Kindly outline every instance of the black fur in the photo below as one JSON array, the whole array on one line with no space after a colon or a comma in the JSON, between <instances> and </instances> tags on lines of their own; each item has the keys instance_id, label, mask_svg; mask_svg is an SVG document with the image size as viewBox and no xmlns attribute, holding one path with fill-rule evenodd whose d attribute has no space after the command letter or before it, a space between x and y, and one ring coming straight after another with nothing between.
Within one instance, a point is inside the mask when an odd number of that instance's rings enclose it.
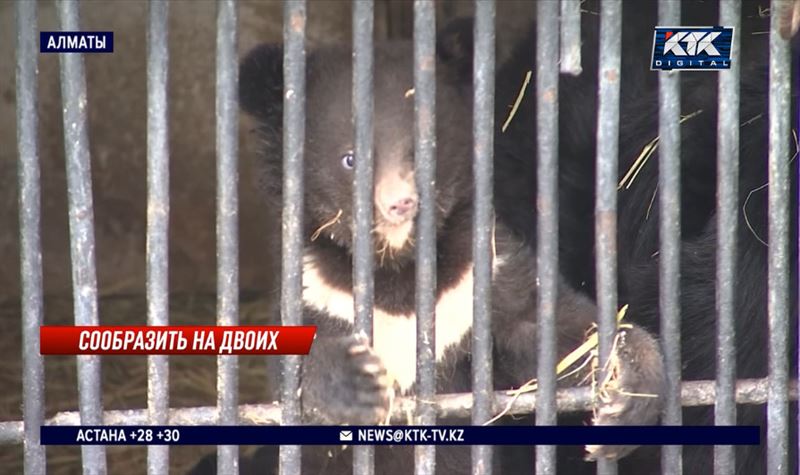
<instances>
[{"instance_id":1,"label":"black fur","mask_svg":"<svg viewBox=\"0 0 800 475\"><path fill-rule=\"evenodd\" d=\"M768 129L768 36L769 20L758 13L764 2L742 2L742 27L735 32L742 39L741 66L740 136L736 310L737 378L761 378L767 376L767 246L759 241L767 241L767 181ZM715 379L716 167L717 73L685 72L681 74L681 116L703 111L681 125L681 354L684 380ZM560 255L562 271L571 285L593 296L594 292L593 186L597 112L597 70L598 18L591 13L582 15L584 40L582 49L583 75L560 77L559 127ZM657 334L659 329L658 278L659 255L657 182L659 158L657 149L630 188L620 189L618 223L619 303L630 305L627 318ZM623 21L619 175L621 179L647 143L658 136L658 75L663 74L649 71L650 50L657 13L657 2L624 2ZM498 213L518 233L532 240L535 235L535 159L535 90L530 89L507 132L497 134L496 188ZM535 37L532 32L498 75L497 117L505 118L527 70L534 70ZM795 156L790 165L790 306L788 335L797 335L797 160ZM661 473L657 448L643 447L620 462L620 473ZM717 2L682 1L682 25L710 25L718 23ZM766 451L765 446L737 448L737 474L766 473ZM688 473L712 473L712 447L684 447L684 470ZM559 447L559 468L568 473L594 473L594 466L575 462L581 455L571 447ZM763 406L739 406L738 423L761 425L766 435L766 412ZM685 408L684 423L713 425L713 408ZM790 423L790 473L796 473L797 429ZM790 374L796 374L797 340L790 337ZM590 1L581 5L588 12L599 12L600 5ZM797 404L791 404L790 421L796 420ZM797 104L797 90L792 80L792 105ZM787 135L792 155L796 150L795 142ZM793 125L798 110L792 107Z\"/></svg>"}]
</instances>

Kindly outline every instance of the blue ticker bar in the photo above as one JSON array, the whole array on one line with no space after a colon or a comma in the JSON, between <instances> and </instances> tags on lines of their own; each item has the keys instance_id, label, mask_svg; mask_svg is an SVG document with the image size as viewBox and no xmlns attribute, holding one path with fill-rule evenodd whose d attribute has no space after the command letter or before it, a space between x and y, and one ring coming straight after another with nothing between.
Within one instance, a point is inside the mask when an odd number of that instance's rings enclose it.
<instances>
[{"instance_id":1,"label":"blue ticker bar","mask_svg":"<svg viewBox=\"0 0 800 475\"><path fill-rule=\"evenodd\" d=\"M46 445L313 445L476 445L760 445L760 432L758 426L437 426L354 426L350 427L330 426L49 426L41 426L41 444Z\"/></svg>"}]
</instances>

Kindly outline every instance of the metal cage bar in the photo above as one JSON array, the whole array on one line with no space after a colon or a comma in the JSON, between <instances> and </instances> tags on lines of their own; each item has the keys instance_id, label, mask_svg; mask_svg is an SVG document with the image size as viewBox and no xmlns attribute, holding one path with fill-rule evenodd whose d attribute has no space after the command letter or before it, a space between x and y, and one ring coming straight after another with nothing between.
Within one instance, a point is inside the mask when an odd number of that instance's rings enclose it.
<instances>
[{"instance_id":1,"label":"metal cage bar","mask_svg":"<svg viewBox=\"0 0 800 475\"><path fill-rule=\"evenodd\" d=\"M36 3L23 0L15 2L17 38L16 47L17 62L16 77L16 97L19 197L20 246L21 262L20 273L22 288L22 363L23 378L24 460L25 473L32 475L45 473L45 448L40 444L40 427L44 419L44 366L39 344L39 326L43 324L43 309L41 225L41 198L38 141L37 91L38 59L36 34L38 30Z\"/></svg>"},{"instance_id":2,"label":"metal cage bar","mask_svg":"<svg viewBox=\"0 0 800 475\"><path fill-rule=\"evenodd\" d=\"M788 303L789 273L789 162L790 156L788 146L791 90L791 62L789 41L782 38L779 32L781 20L788 8L792 8L792 2L773 0L771 4L769 72L769 104L768 207L769 211L768 230L769 239L768 258L768 317L769 339L768 347L769 387L769 399L767 405L767 472L776 475L789 473L788 460L788 359L789 307Z\"/></svg>"},{"instance_id":3,"label":"metal cage bar","mask_svg":"<svg viewBox=\"0 0 800 475\"><path fill-rule=\"evenodd\" d=\"M414 169L420 204L416 225L416 285L415 289L417 324L417 396L421 402L416 411L417 423L425 425L436 423L436 410L429 402L434 399L436 390L435 313L437 278L437 257L435 220L436 206L435 180L436 176L436 30L435 4L429 0L416 0L414 4L414 110L415 116ZM421 475L433 473L435 469L435 446L415 446L415 473Z\"/></svg>"},{"instance_id":4,"label":"metal cage bar","mask_svg":"<svg viewBox=\"0 0 800 475\"><path fill-rule=\"evenodd\" d=\"M536 254L537 282L537 312L539 328L537 362L538 397L536 407L536 425L555 425L557 420L555 395L556 383L556 344L555 309L557 296L558 250L558 78L557 62L558 58L558 3L549 1L536 2L536 69L537 179L537 250ZM541 475L553 475L556 469L555 446L538 445L536 449L536 474Z\"/></svg>"},{"instance_id":5,"label":"metal cage bar","mask_svg":"<svg viewBox=\"0 0 800 475\"><path fill-rule=\"evenodd\" d=\"M281 320L283 325L300 325L303 319L302 294L303 210L304 196L303 161L304 157L306 88L305 74L306 60L305 42L306 20L306 0L288 0L284 5L284 49L283 66L284 88L283 132L282 243L281 298ZM296 355L283 356L283 375L281 385L282 425L297 425L302 421L300 401L297 396L300 385L299 378L301 357ZM299 475L301 471L301 454L299 446L280 446L280 475Z\"/></svg>"},{"instance_id":6,"label":"metal cage bar","mask_svg":"<svg viewBox=\"0 0 800 475\"><path fill-rule=\"evenodd\" d=\"M659 175L658 185L659 203L659 289L660 335L664 354L666 386L663 423L667 425L682 425L682 410L678 389L681 379L680 334L680 158L680 77L678 72L659 73L659 149L658 153ZM664 446L662 450L662 472L671 475L682 473L682 446ZM680 25L680 3L669 0L660 0L658 7L658 25Z\"/></svg>"},{"instance_id":7,"label":"metal cage bar","mask_svg":"<svg viewBox=\"0 0 800 475\"><path fill-rule=\"evenodd\" d=\"M374 52L373 43L374 21L374 4L372 0L353 2L353 75L352 96L355 162L354 166L353 217L354 238L353 271L354 320L355 331L362 333L372 342L372 328L374 297L374 257L372 227L373 219L374 160L373 153L373 116L374 106L373 87L374 81L373 74ZM355 446L353 450L353 470L355 474L370 475L374 473L374 448L370 446Z\"/></svg>"},{"instance_id":8,"label":"metal cage bar","mask_svg":"<svg viewBox=\"0 0 800 475\"><path fill-rule=\"evenodd\" d=\"M98 325L97 290L94 225L90 155L87 122L87 98L83 56L74 52L59 55L61 93L63 104L63 120L69 208L70 248L71 257L75 321L75 325ZM101 358L96 355L78 355L77 359L79 402L82 425L102 425ZM102 446L87 446L81 446L84 474L106 473L106 449ZM75 0L61 0L57 5L59 24L62 31L80 31L78 4Z\"/></svg>"},{"instance_id":9,"label":"metal cage bar","mask_svg":"<svg viewBox=\"0 0 800 475\"><path fill-rule=\"evenodd\" d=\"M728 71L719 71L717 141L717 254L716 269L717 349L715 425L736 425L736 405L734 399L736 376L735 331L734 316L738 219L738 212L739 116L739 62L733 60ZM740 58L740 24L741 0L720 0L720 25L731 26L735 32L731 49L731 58ZM732 446L714 446L714 475L734 474L736 454Z\"/></svg>"},{"instance_id":10,"label":"metal cage bar","mask_svg":"<svg viewBox=\"0 0 800 475\"><path fill-rule=\"evenodd\" d=\"M372 0L367 0L353 3L353 86L352 99L353 103L354 147L355 158L354 171L354 255L353 282L355 328L369 337L371 342L372 334L372 313L374 302L373 254L374 250L372 235L374 192L373 121L374 108L373 85L374 56L373 49L374 5Z\"/></svg>"},{"instance_id":11,"label":"metal cage bar","mask_svg":"<svg viewBox=\"0 0 800 475\"><path fill-rule=\"evenodd\" d=\"M238 65L237 55L238 35L237 25L238 13L238 3L233 0L223 0L217 3L216 46L216 178L217 314L217 326L233 326L239 323L239 212L238 181ZM223 425L238 425L238 357L234 355L219 355L217 359L217 406L219 413L218 424ZM217 473L221 475L234 475L238 473L239 465L238 446L226 445L217 447Z\"/></svg>"},{"instance_id":12,"label":"metal cage bar","mask_svg":"<svg viewBox=\"0 0 800 475\"><path fill-rule=\"evenodd\" d=\"M473 62L474 98L473 126L474 148L473 166L474 184L474 206L472 227L473 287L472 364L472 389L474 397L472 412L472 423L479 426L493 417L493 389L491 316L492 308L492 249L494 227L493 184L495 62L495 24L496 6L494 0L475 0L474 58ZM472 474L492 474L492 446L472 446Z\"/></svg>"},{"instance_id":13,"label":"metal cage bar","mask_svg":"<svg viewBox=\"0 0 800 475\"><path fill-rule=\"evenodd\" d=\"M600 61L598 73L599 90L598 99L598 113L595 218L597 291L599 360L598 367L602 370L598 380L603 381L617 331L616 317L618 304L617 295L617 192L619 143L619 123L622 4L621 0L609 0L601 4L599 49L603 52ZM597 464L598 474L616 474L616 462L601 458Z\"/></svg>"},{"instance_id":14,"label":"metal cage bar","mask_svg":"<svg viewBox=\"0 0 800 475\"><path fill-rule=\"evenodd\" d=\"M438 417L470 417L473 398L472 393L438 394L432 404ZM263 424L276 425L281 423L281 409L279 403L240 405L238 411L239 422L243 424ZM559 389L556 393L556 407L559 412L584 412L592 409L593 399L590 388L585 387ZM715 400L715 381L692 381L681 384L681 399L683 407L711 406ZM216 406L170 409L169 425L208 425L216 423L218 417ZM736 385L736 404L766 404L768 397L768 379L740 379ZM500 407L510 407L507 415L528 415L536 409L536 393L527 393L519 396L509 395L506 390L494 393L496 404ZM146 409L126 410L113 410L104 412L104 422L110 425L146 425L148 415ZM21 421L0 422L0 444L22 443L24 436L23 425ZM403 397L395 400L391 415L399 419L416 410L419 401L413 397ZM80 425L80 414L76 410L57 413L43 422L50 425ZM798 399L798 382L791 382L787 396L794 402Z\"/></svg>"},{"instance_id":15,"label":"metal cage bar","mask_svg":"<svg viewBox=\"0 0 800 475\"><path fill-rule=\"evenodd\" d=\"M560 72L577 76L582 73L581 58L581 0L560 0Z\"/></svg>"},{"instance_id":16,"label":"metal cage bar","mask_svg":"<svg viewBox=\"0 0 800 475\"><path fill-rule=\"evenodd\" d=\"M147 189L146 274L147 311L147 325L165 326L169 324L168 269L169 189L168 99L167 94L169 57L167 28L169 8L165 0L151 0L148 4L147 58ZM165 425L168 419L169 397L169 372L168 355L148 355L147 360L147 378L148 382L147 399L150 424ZM169 446L149 445L147 449L147 471L149 475L167 474L169 466Z\"/></svg>"}]
</instances>

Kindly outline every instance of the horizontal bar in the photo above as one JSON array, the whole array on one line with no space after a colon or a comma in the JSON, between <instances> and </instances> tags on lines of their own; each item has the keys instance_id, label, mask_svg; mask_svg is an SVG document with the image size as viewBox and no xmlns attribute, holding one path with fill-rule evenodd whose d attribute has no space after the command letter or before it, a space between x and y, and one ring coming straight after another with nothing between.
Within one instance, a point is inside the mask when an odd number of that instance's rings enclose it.
<instances>
[{"instance_id":1,"label":"horizontal bar","mask_svg":"<svg viewBox=\"0 0 800 475\"><path fill-rule=\"evenodd\" d=\"M440 418L458 417L465 418L470 417L473 400L471 392L436 396L432 405ZM555 399L557 411L566 413L591 411L593 398L589 386L557 390ZM279 425L281 418L281 409L279 403L239 405L238 412L240 424L254 424ZM526 415L534 412L537 398L534 392L522 394L517 397L510 395L505 391L496 391L494 395L493 413L507 410L507 415ZM716 396L714 380L684 382L681 389L681 399L683 407L709 406L714 405ZM208 425L217 423L217 408L213 406L173 409L169 411L169 425ZM740 380L736 386L736 404L766 404L768 397L769 381L765 378ZM108 425L144 425L148 423L147 409L105 411L102 423ZM23 421L18 421L0 422L0 444L10 444L21 443L23 439ZM417 402L415 397L401 397L394 400L391 416L392 422L400 423L408 420L406 416L416 410ZM80 425L80 415L76 410L59 413L43 422L47 425ZM789 386L788 399L794 401L798 400L798 382L793 380Z\"/></svg>"}]
</instances>

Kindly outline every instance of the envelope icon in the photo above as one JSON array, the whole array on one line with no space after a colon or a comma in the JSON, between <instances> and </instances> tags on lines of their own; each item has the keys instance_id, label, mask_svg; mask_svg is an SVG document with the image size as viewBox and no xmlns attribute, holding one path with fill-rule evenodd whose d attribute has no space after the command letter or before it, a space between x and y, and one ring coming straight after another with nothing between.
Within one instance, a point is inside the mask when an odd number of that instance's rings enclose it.
<instances>
[{"instance_id":1,"label":"envelope icon","mask_svg":"<svg viewBox=\"0 0 800 475\"><path fill-rule=\"evenodd\" d=\"M340 441L352 441L353 439L353 431L351 430L341 430L339 435Z\"/></svg>"}]
</instances>

